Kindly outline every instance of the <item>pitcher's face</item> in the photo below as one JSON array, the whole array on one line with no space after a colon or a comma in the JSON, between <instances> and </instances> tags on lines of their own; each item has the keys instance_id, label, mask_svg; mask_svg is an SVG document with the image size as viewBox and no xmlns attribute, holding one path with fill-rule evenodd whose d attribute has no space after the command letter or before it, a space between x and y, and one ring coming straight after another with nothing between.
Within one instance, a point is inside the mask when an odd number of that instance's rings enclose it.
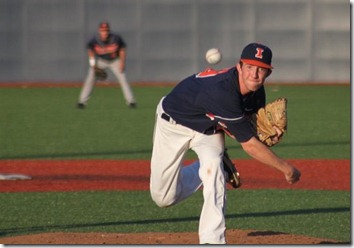
<instances>
[{"instance_id":1,"label":"pitcher's face","mask_svg":"<svg viewBox=\"0 0 354 248\"><path fill-rule=\"evenodd\" d=\"M252 91L256 91L257 90L264 84L265 80L270 74L271 71L269 69L249 64L245 63L242 64L242 66L239 62L237 65L237 69L239 74L239 81L241 85L241 89L244 89L246 94Z\"/></svg>"}]
</instances>

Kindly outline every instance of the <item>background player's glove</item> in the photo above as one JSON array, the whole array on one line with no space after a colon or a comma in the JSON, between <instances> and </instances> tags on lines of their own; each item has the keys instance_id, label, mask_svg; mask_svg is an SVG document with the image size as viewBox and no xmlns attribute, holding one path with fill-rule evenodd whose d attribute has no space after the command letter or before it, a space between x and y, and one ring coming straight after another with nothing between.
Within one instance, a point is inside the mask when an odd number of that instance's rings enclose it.
<instances>
[{"instance_id":1,"label":"background player's glove","mask_svg":"<svg viewBox=\"0 0 354 248\"><path fill-rule=\"evenodd\" d=\"M259 109L258 112L251 115L251 124L253 128L256 135L261 142L270 147L279 143L280 139L272 139L273 137L278 136L280 138L287 129L287 98L280 98L268 104L263 108ZM277 132L272 126L276 126L281 132L280 136Z\"/></svg>"},{"instance_id":2,"label":"background player's glove","mask_svg":"<svg viewBox=\"0 0 354 248\"><path fill-rule=\"evenodd\" d=\"M226 181L227 182L234 188L237 188L241 186L241 182L239 173L237 170L235 165L231 160L227 152L227 150L225 147L223 158L223 164L224 170L227 174Z\"/></svg>"},{"instance_id":3,"label":"background player's glove","mask_svg":"<svg viewBox=\"0 0 354 248\"><path fill-rule=\"evenodd\" d=\"M97 67L97 66L94 67L95 75L96 80L100 80L103 81L107 79L107 75L106 71L102 69Z\"/></svg>"}]
</instances>

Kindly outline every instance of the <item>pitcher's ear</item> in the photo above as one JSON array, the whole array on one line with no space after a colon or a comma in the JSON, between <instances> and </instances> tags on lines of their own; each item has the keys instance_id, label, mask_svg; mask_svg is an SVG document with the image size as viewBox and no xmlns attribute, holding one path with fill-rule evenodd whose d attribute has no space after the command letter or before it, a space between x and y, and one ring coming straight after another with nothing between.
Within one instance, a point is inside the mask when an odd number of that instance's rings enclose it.
<instances>
[{"instance_id":1,"label":"pitcher's ear","mask_svg":"<svg viewBox=\"0 0 354 248\"><path fill-rule=\"evenodd\" d=\"M236 64L236 68L238 72L240 72L242 67L242 62L240 62Z\"/></svg>"},{"instance_id":2,"label":"pitcher's ear","mask_svg":"<svg viewBox=\"0 0 354 248\"><path fill-rule=\"evenodd\" d=\"M267 77L271 75L272 71L271 69L268 69L268 72Z\"/></svg>"}]
</instances>

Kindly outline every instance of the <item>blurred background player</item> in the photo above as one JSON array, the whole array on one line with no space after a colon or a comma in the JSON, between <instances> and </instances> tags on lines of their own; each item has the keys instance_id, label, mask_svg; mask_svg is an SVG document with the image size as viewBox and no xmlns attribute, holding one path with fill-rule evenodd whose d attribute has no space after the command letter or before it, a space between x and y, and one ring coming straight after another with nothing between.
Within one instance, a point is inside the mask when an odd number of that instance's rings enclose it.
<instances>
[{"instance_id":1,"label":"blurred background player","mask_svg":"<svg viewBox=\"0 0 354 248\"><path fill-rule=\"evenodd\" d=\"M109 68L111 70L118 80L122 89L126 103L129 107L134 108L136 107L136 101L134 95L125 75L126 51L126 44L121 36L110 32L110 26L108 22L100 22L98 30L98 34L91 39L87 44L89 61L89 65L90 65L87 76L82 88L77 106L80 108L85 108L93 89L93 87L96 81L94 68L97 67L103 69Z\"/></svg>"}]
</instances>

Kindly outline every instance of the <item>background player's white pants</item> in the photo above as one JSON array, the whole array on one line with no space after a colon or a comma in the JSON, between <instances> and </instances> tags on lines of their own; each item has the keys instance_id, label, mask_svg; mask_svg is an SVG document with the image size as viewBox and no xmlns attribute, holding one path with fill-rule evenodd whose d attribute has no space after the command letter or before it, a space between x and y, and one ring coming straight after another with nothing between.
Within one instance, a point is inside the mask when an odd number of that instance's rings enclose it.
<instances>
[{"instance_id":1,"label":"background player's white pants","mask_svg":"<svg viewBox=\"0 0 354 248\"><path fill-rule=\"evenodd\" d=\"M160 117L163 112L161 101L158 106L156 116L151 164L150 190L152 198L158 206L165 207L173 205L188 197L196 191L202 184L204 201L199 224L199 239L200 243L225 244L225 219L224 214L226 203L226 187L222 159L224 148L224 134L205 135L183 126L172 122L168 122ZM198 156L199 160L188 166L183 166L182 161L184 156L188 149L194 150Z\"/></svg>"},{"instance_id":2,"label":"background player's white pants","mask_svg":"<svg viewBox=\"0 0 354 248\"><path fill-rule=\"evenodd\" d=\"M122 89L124 97L126 101L126 104L135 103L135 99L131 88L127 80L126 76L124 72L120 72L119 67L119 63L120 63L119 59L118 59L111 61L107 61L102 59L98 59L96 62L98 67L104 69L105 69L109 68L113 73L117 79ZM86 78L81 91L79 99L79 103L86 104L89 99L93 89L93 87L96 81L95 82L95 77L94 68L90 67Z\"/></svg>"}]
</instances>

